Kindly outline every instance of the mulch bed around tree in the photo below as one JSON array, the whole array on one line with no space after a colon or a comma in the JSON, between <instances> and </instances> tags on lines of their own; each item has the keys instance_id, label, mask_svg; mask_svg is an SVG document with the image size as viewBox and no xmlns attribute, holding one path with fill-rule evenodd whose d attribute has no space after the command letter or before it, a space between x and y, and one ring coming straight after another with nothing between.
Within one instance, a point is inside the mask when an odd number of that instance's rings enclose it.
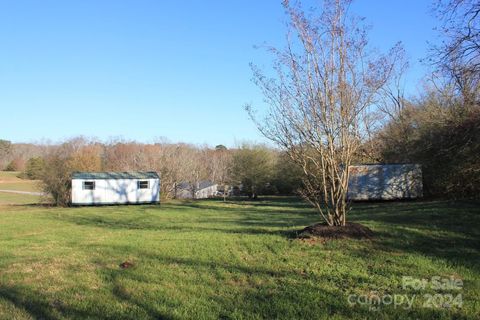
<instances>
[{"instance_id":1,"label":"mulch bed around tree","mask_svg":"<svg viewBox=\"0 0 480 320\"><path fill-rule=\"evenodd\" d=\"M344 238L359 239L372 239L374 235L373 231L367 227L360 224L359 223L347 222L345 226L329 226L323 223L314 224L303 229L298 233L298 238L304 239L313 238L321 238L326 240L331 239L340 239Z\"/></svg>"}]
</instances>

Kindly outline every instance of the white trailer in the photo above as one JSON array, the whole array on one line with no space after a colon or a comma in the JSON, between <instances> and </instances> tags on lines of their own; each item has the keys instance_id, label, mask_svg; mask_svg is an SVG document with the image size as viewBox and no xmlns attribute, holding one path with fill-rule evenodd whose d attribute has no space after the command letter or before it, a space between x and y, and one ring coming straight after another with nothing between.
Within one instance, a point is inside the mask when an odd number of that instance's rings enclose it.
<instances>
[{"instance_id":1,"label":"white trailer","mask_svg":"<svg viewBox=\"0 0 480 320\"><path fill-rule=\"evenodd\" d=\"M422 170L421 165L415 164L375 164L371 165L354 165L349 167L349 173L350 175L347 196L349 200L388 200L411 199L419 198L423 196Z\"/></svg>"},{"instance_id":2,"label":"white trailer","mask_svg":"<svg viewBox=\"0 0 480 320\"><path fill-rule=\"evenodd\" d=\"M89 205L112 204L128 204L151 203L159 203L160 197L160 178L156 172L75 172L72 177L72 188L71 195L72 205Z\"/></svg>"}]
</instances>

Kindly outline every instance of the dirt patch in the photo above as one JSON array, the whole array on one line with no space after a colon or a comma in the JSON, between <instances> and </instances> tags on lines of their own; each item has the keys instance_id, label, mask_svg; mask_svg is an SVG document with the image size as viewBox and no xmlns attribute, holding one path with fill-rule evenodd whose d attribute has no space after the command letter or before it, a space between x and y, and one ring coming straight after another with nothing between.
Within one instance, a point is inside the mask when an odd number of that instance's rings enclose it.
<instances>
[{"instance_id":1,"label":"dirt patch","mask_svg":"<svg viewBox=\"0 0 480 320\"><path fill-rule=\"evenodd\" d=\"M358 223L347 222L345 226L329 226L325 224L321 223L315 224L307 227L299 231L298 238L302 239L306 239L319 238L326 240L331 239L341 239L345 238L358 239L372 239L374 235L373 231L367 227L362 225Z\"/></svg>"},{"instance_id":2,"label":"dirt patch","mask_svg":"<svg viewBox=\"0 0 480 320\"><path fill-rule=\"evenodd\" d=\"M124 261L126 262L122 262L119 266L120 268L125 269L130 268L134 266L134 263L129 261Z\"/></svg>"}]
</instances>

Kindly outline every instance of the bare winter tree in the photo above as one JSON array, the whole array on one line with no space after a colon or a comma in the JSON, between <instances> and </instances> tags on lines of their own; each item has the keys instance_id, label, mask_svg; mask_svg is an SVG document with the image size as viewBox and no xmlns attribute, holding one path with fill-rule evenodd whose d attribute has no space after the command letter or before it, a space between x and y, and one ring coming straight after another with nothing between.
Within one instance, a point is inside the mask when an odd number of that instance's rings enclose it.
<instances>
[{"instance_id":1,"label":"bare winter tree","mask_svg":"<svg viewBox=\"0 0 480 320\"><path fill-rule=\"evenodd\" d=\"M345 226L348 208L347 197L349 174L348 168L362 141L366 136L365 132L369 125L374 104L381 90L390 79L394 69L394 60L400 47L396 45L387 56L376 54L367 47L367 32L360 19L353 18L348 13L350 0L325 0L320 14L308 16L303 12L299 4L294 5L284 0L284 6L289 18L286 49L282 50L270 48L275 57L274 68L276 75L273 79L268 77L258 68L253 66L254 80L261 89L270 107L265 119L260 120L248 105L247 110L263 134L283 148L295 163L301 167L304 175L302 193L305 199L313 205L329 226Z\"/></svg>"},{"instance_id":2,"label":"bare winter tree","mask_svg":"<svg viewBox=\"0 0 480 320\"><path fill-rule=\"evenodd\" d=\"M432 46L432 52L429 58L437 68L437 73L450 82L453 87L462 98L465 105L471 105L478 103L480 87L480 2L477 0L437 0L435 4L435 11L442 22L440 30L443 40L440 45L436 45Z\"/></svg>"},{"instance_id":3,"label":"bare winter tree","mask_svg":"<svg viewBox=\"0 0 480 320\"><path fill-rule=\"evenodd\" d=\"M209 154L207 161L207 168L210 176L210 180L218 184L222 187L223 191L223 198L225 202L228 192L228 186L231 182L232 160L232 152L223 147L224 148L215 148L217 149L207 151Z\"/></svg>"},{"instance_id":4,"label":"bare winter tree","mask_svg":"<svg viewBox=\"0 0 480 320\"><path fill-rule=\"evenodd\" d=\"M195 198L199 185L201 181L207 179L206 161L207 163L207 153L206 148L200 148L192 146L185 145L182 154L182 173L183 181L188 183L192 197Z\"/></svg>"},{"instance_id":5,"label":"bare winter tree","mask_svg":"<svg viewBox=\"0 0 480 320\"><path fill-rule=\"evenodd\" d=\"M381 88L378 102L377 103L378 109L380 116L385 117L387 121L398 120L398 119L406 105L409 103L405 95L404 87L405 75L409 67L409 64L402 46L398 46L394 52L396 54L392 71L391 81Z\"/></svg>"},{"instance_id":6,"label":"bare winter tree","mask_svg":"<svg viewBox=\"0 0 480 320\"><path fill-rule=\"evenodd\" d=\"M8 157L11 153L12 149L12 145L10 141L6 140L0 139L0 170L2 170L6 167L9 160L8 161Z\"/></svg>"},{"instance_id":7,"label":"bare winter tree","mask_svg":"<svg viewBox=\"0 0 480 320\"><path fill-rule=\"evenodd\" d=\"M184 162L183 160L186 152L187 146L182 144L173 144L161 139L155 143L151 156L152 158L152 168L160 174L161 180L161 198L175 198L177 193L177 186L179 182L183 181L185 175Z\"/></svg>"}]
</instances>

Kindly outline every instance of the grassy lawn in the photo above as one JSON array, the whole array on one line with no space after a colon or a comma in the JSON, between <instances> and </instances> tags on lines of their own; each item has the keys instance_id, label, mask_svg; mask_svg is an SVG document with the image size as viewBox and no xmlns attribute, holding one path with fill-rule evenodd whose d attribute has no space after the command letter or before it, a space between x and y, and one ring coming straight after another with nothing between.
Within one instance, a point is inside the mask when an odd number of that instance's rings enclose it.
<instances>
[{"instance_id":1,"label":"grassy lawn","mask_svg":"<svg viewBox=\"0 0 480 320\"><path fill-rule=\"evenodd\" d=\"M477 318L480 312L480 204L472 202L413 202L356 204L350 218L371 227L378 236L373 240L336 240L323 243L292 239L292 232L317 221L318 216L300 202L289 197L255 201L235 201L224 203L220 201L170 202L157 206L122 206L59 208L23 205L0 206L0 318L31 319L84 318L137 319L300 318L342 319L421 318L426 319ZM427 308L425 294L448 293L430 289L418 291L402 288L402 276L423 278L454 276L463 280L463 289L450 293L462 295L463 307ZM416 297L412 309L406 309L402 306L380 305L374 310L368 305L349 305L347 298L352 294L359 296L405 294ZM124 261L134 262L133 268L121 269L118 265Z\"/></svg>"},{"instance_id":2,"label":"grassy lawn","mask_svg":"<svg viewBox=\"0 0 480 320\"><path fill-rule=\"evenodd\" d=\"M40 200L40 196L25 194L18 194L6 192L0 192L0 205L13 204L34 204L39 202Z\"/></svg>"},{"instance_id":3,"label":"grassy lawn","mask_svg":"<svg viewBox=\"0 0 480 320\"><path fill-rule=\"evenodd\" d=\"M39 182L34 180L21 179L16 176L21 172L14 172L0 171L0 189L6 190L29 191L35 192L39 192Z\"/></svg>"}]
</instances>

